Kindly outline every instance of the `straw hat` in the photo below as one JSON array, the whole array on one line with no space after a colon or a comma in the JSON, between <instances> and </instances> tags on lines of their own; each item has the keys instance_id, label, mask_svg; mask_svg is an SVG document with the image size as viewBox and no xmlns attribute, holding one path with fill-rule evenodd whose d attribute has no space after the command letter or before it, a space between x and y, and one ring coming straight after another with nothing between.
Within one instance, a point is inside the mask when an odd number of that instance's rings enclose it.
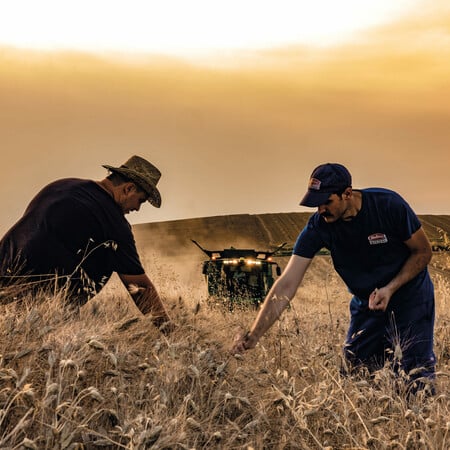
<instances>
[{"instance_id":1,"label":"straw hat","mask_svg":"<svg viewBox=\"0 0 450 450\"><path fill-rule=\"evenodd\" d=\"M154 206L158 208L161 206L161 196L156 186L161 176L161 172L156 167L146 160L144 158L134 155L119 167L115 167L107 165L103 165L101 166L109 170L120 174L134 182L149 196L148 201Z\"/></svg>"}]
</instances>

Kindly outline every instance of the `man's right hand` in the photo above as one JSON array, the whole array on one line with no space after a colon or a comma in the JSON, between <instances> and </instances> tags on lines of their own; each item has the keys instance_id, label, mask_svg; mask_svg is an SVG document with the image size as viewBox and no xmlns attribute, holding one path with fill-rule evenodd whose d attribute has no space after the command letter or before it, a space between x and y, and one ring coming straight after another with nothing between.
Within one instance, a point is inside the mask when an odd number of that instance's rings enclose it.
<instances>
[{"instance_id":1,"label":"man's right hand","mask_svg":"<svg viewBox=\"0 0 450 450\"><path fill-rule=\"evenodd\" d=\"M247 350L251 349L255 347L257 342L251 337L250 332L246 332L240 331L235 336L233 340L233 345L230 350L230 352L232 355L245 353L244 352Z\"/></svg>"}]
</instances>

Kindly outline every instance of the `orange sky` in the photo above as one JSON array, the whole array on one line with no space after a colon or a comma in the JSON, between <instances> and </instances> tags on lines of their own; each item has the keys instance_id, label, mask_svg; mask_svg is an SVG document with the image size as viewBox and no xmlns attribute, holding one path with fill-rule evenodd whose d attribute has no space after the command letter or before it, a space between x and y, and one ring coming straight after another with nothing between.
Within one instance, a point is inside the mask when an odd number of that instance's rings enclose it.
<instances>
[{"instance_id":1,"label":"orange sky","mask_svg":"<svg viewBox=\"0 0 450 450\"><path fill-rule=\"evenodd\" d=\"M401 193L419 213L450 214L450 152L450 8L438 0L431 7L421 9L392 23L367 30L352 41L337 47L313 48L301 46L255 51L228 52L206 61L144 56L129 58L81 53L43 52L0 48L0 131L2 151L1 168L3 211L0 223L1 234L19 218L30 199L41 186L55 179L70 176L99 179L106 173L100 164L119 165L134 153L146 157L160 168L163 174L160 185L164 203L159 211L149 205L128 217L132 223L239 213L257 213L307 210L298 206L313 167L323 162L334 161L346 164L353 174L355 187L382 186L394 189Z\"/></svg>"}]
</instances>

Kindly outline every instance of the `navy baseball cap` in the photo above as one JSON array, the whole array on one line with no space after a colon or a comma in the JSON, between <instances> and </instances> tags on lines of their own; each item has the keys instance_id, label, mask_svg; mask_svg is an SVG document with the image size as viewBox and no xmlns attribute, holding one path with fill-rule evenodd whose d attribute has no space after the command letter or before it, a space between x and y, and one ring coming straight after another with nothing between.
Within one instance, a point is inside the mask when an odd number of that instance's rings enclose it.
<instances>
[{"instance_id":1,"label":"navy baseball cap","mask_svg":"<svg viewBox=\"0 0 450 450\"><path fill-rule=\"evenodd\" d=\"M345 190L347 187L351 187L352 183L351 175L347 169L342 165L337 163L326 163L315 168L311 175L308 186L308 190L299 205L310 207L316 207L326 203L331 194Z\"/></svg>"}]
</instances>

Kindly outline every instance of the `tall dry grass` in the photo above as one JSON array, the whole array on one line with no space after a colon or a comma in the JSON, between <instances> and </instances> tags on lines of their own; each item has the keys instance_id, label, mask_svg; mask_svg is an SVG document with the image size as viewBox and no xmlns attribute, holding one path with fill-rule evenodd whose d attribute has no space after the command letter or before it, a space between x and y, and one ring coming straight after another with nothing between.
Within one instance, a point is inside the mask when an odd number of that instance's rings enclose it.
<instances>
[{"instance_id":1,"label":"tall dry grass","mask_svg":"<svg viewBox=\"0 0 450 450\"><path fill-rule=\"evenodd\" d=\"M156 267L154 277L179 328L167 338L158 333L148 319L139 314L123 290L113 284L75 316L69 316L61 306L61 299L53 295L43 295L0 307L0 449L309 449L450 449L449 357L450 353L449 309L450 279L445 272L433 272L437 296L436 353L438 360L437 393L431 397L419 396L407 399L395 385L395 379L388 368L381 370L372 381L363 377L345 378L340 375L342 345L348 320L348 293L332 271L328 258L317 259L290 307L254 350L239 358L229 357L228 350L237 327L248 328L255 315L255 310L229 311L225 308L211 307L203 294L205 286L185 286L179 283L175 272ZM446 268L447 257L434 263L438 269Z\"/></svg>"}]
</instances>

